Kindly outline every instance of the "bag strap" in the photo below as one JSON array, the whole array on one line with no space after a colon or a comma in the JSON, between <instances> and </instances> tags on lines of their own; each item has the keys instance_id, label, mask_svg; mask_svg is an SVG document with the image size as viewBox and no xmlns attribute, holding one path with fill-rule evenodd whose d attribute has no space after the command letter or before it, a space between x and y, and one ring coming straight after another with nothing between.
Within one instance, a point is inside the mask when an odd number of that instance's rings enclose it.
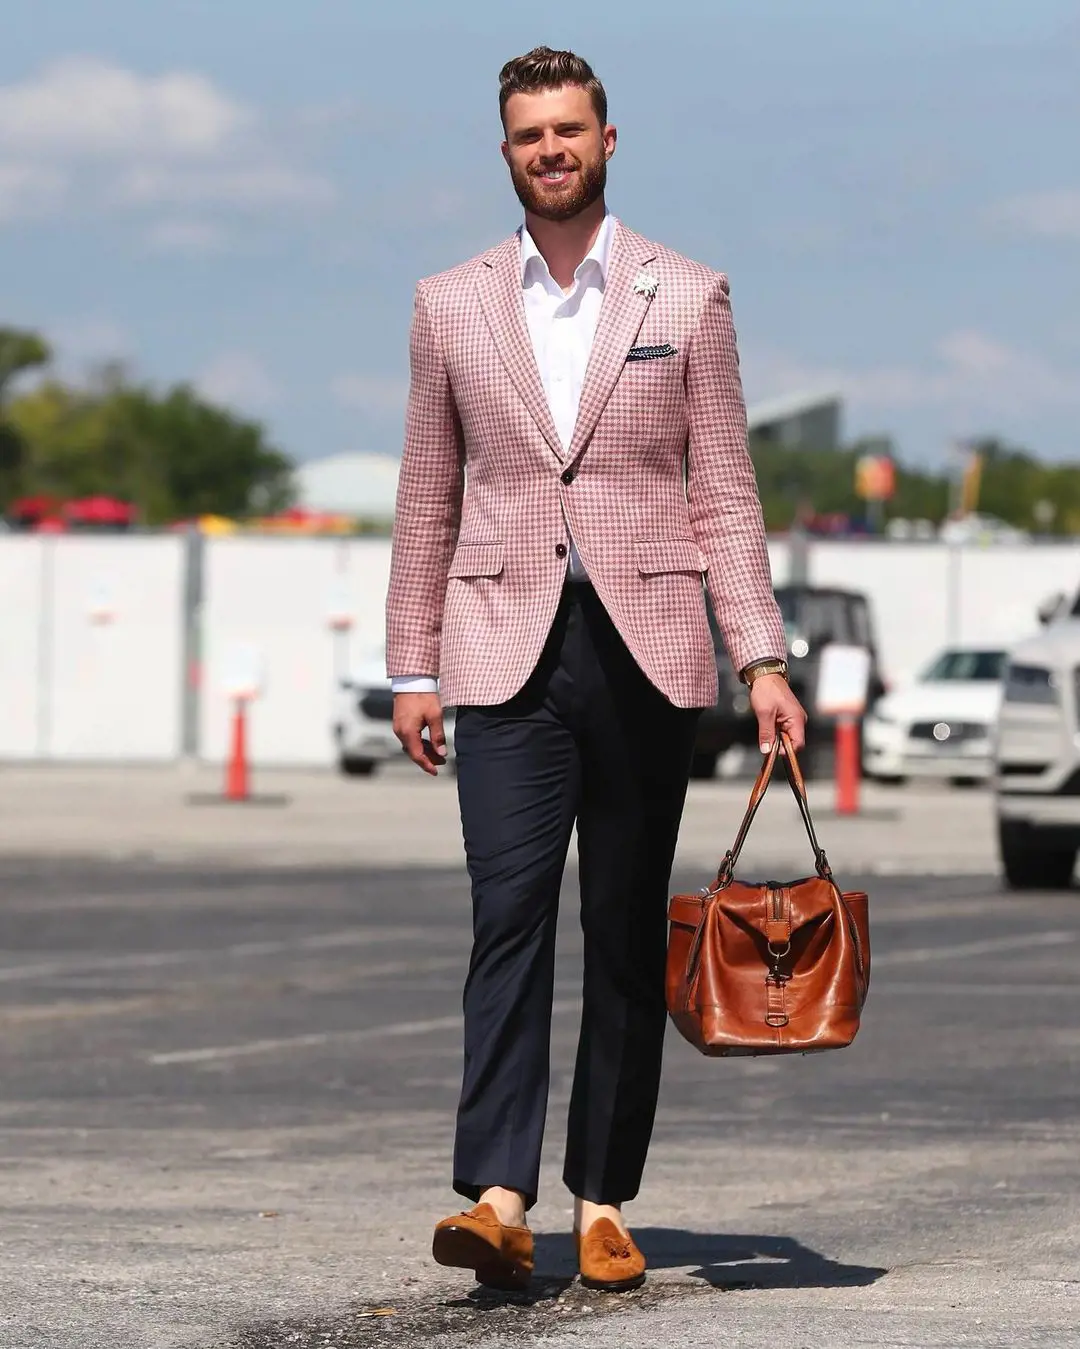
<instances>
[{"instance_id":1,"label":"bag strap","mask_svg":"<svg viewBox=\"0 0 1080 1349\"><path fill-rule=\"evenodd\" d=\"M782 731L774 739L768 754L764 759L750 795L749 803L733 845L721 861L714 889L718 889L730 883L751 825L772 778L781 745L785 752L784 761L790 786L797 802L802 820L814 854L816 871L821 878L832 879L832 872L825 853L818 843L809 807L805 781L791 741L787 733Z\"/></svg>"}]
</instances>

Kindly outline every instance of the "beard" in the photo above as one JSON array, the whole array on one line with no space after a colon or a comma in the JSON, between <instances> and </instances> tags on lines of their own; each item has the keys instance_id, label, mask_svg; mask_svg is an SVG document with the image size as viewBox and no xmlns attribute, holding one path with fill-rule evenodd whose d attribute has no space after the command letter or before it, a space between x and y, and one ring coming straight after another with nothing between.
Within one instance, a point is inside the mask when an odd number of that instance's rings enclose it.
<instances>
[{"instance_id":1,"label":"beard","mask_svg":"<svg viewBox=\"0 0 1080 1349\"><path fill-rule=\"evenodd\" d=\"M555 186L545 183L541 177L529 169L521 170L511 167L511 177L515 191L521 204L526 211L540 218L551 221L563 221L575 217L600 198L606 187L607 160L602 155L596 160L587 164L572 158L564 161L566 167L573 171L568 184Z\"/></svg>"}]
</instances>

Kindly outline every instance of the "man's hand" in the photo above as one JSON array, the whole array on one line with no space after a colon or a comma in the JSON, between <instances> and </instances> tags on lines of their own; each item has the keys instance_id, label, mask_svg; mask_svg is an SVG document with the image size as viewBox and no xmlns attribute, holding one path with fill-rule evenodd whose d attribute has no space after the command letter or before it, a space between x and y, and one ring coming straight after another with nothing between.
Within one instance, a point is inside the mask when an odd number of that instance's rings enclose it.
<instances>
[{"instance_id":1,"label":"man's hand","mask_svg":"<svg viewBox=\"0 0 1080 1349\"><path fill-rule=\"evenodd\" d=\"M393 730L409 757L428 774L436 777L439 766L446 763L446 745L441 704L437 693L399 693L394 696ZM430 739L425 740L422 735L427 728Z\"/></svg>"},{"instance_id":2,"label":"man's hand","mask_svg":"<svg viewBox=\"0 0 1080 1349\"><path fill-rule=\"evenodd\" d=\"M750 686L749 695L751 706L758 723L760 751L765 755L770 751L773 740L781 730L787 733L796 751L802 750L805 742L806 713L792 691L786 679L781 674L767 674L755 678Z\"/></svg>"}]
</instances>

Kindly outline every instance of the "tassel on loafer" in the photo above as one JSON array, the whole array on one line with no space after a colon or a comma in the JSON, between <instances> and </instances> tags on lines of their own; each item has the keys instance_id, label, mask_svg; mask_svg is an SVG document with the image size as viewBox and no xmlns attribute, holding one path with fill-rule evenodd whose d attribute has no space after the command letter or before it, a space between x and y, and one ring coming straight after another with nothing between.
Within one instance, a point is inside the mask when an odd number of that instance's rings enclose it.
<instances>
[{"instance_id":1,"label":"tassel on loafer","mask_svg":"<svg viewBox=\"0 0 1080 1349\"><path fill-rule=\"evenodd\" d=\"M592 1223L584 1236L575 1228L574 1236L578 1259L581 1283L586 1287L597 1291L626 1292L641 1286L645 1281L646 1261L631 1236L622 1232L609 1218L601 1218Z\"/></svg>"}]
</instances>

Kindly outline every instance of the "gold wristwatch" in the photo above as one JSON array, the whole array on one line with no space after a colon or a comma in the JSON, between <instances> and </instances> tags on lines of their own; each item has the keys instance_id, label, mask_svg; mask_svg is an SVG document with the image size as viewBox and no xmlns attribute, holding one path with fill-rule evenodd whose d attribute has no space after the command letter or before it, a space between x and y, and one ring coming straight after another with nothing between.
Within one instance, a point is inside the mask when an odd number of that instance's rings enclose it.
<instances>
[{"instance_id":1,"label":"gold wristwatch","mask_svg":"<svg viewBox=\"0 0 1080 1349\"><path fill-rule=\"evenodd\" d=\"M740 672L740 679L749 687L755 680L763 675L778 674L787 680L788 672L788 665L786 660L771 658L752 662Z\"/></svg>"}]
</instances>

